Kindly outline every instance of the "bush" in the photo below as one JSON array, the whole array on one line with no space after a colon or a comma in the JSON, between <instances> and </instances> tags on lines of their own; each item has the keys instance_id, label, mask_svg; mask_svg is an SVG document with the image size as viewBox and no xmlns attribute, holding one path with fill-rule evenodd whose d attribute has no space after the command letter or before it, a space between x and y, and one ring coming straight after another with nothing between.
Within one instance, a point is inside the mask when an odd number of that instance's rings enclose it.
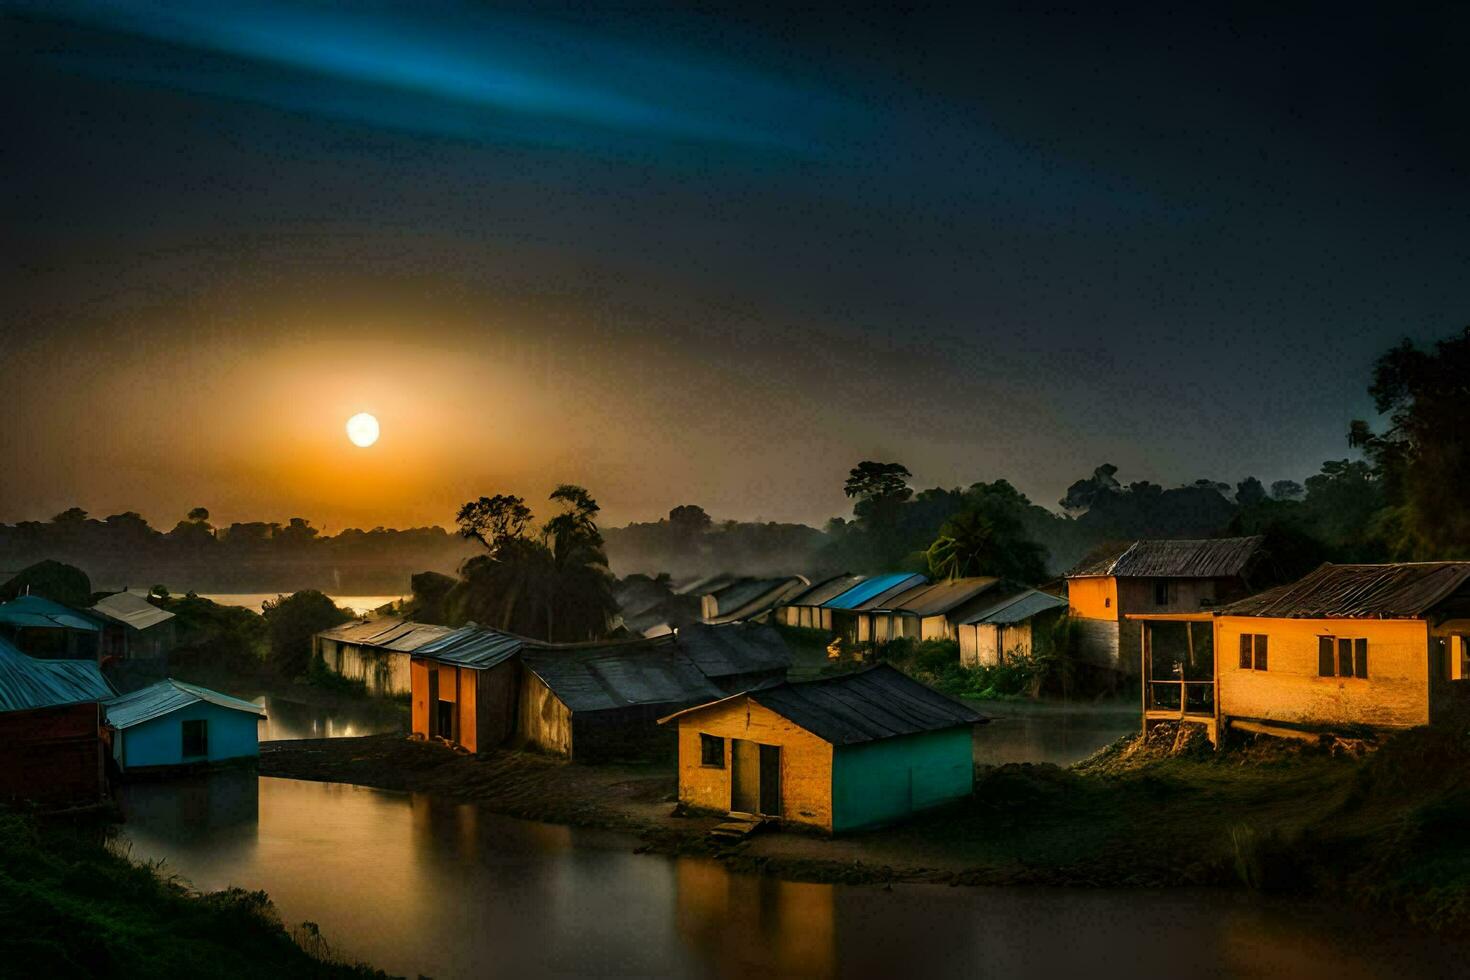
<instances>
[{"instance_id":1,"label":"bush","mask_svg":"<svg viewBox=\"0 0 1470 980\"><path fill-rule=\"evenodd\" d=\"M284 677L293 679L309 671L314 634L352 619L354 614L337 607L327 595L315 590L303 590L288 596L279 596L262 604L268 639L270 664Z\"/></svg>"}]
</instances>

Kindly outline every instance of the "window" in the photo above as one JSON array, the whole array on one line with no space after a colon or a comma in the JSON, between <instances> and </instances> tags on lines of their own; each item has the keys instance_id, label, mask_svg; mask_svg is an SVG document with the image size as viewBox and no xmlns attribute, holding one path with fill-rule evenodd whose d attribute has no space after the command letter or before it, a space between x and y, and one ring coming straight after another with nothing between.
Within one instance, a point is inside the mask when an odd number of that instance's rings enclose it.
<instances>
[{"instance_id":1,"label":"window","mask_svg":"<svg viewBox=\"0 0 1470 980\"><path fill-rule=\"evenodd\" d=\"M1170 594L1169 583L1165 580L1156 580L1154 584L1154 600L1156 605L1161 606L1168 605L1170 601Z\"/></svg>"},{"instance_id":2,"label":"window","mask_svg":"<svg viewBox=\"0 0 1470 980\"><path fill-rule=\"evenodd\" d=\"M187 758L208 755L207 720L184 720L182 724L182 755Z\"/></svg>"},{"instance_id":3,"label":"window","mask_svg":"<svg viewBox=\"0 0 1470 980\"><path fill-rule=\"evenodd\" d=\"M1366 679L1368 675L1368 651L1366 638L1350 638L1323 636L1319 638L1319 676L1355 677Z\"/></svg>"},{"instance_id":4,"label":"window","mask_svg":"<svg viewBox=\"0 0 1470 980\"><path fill-rule=\"evenodd\" d=\"M1104 597L1104 608L1111 608L1111 597Z\"/></svg>"},{"instance_id":5,"label":"window","mask_svg":"<svg viewBox=\"0 0 1470 980\"><path fill-rule=\"evenodd\" d=\"M1268 670L1268 636L1259 634L1241 634L1239 645L1239 665L1241 669L1252 669L1262 671Z\"/></svg>"},{"instance_id":6,"label":"window","mask_svg":"<svg viewBox=\"0 0 1470 980\"><path fill-rule=\"evenodd\" d=\"M1452 679L1470 679L1470 635L1458 634L1454 637L1455 654L1456 659L1453 664L1451 675Z\"/></svg>"},{"instance_id":7,"label":"window","mask_svg":"<svg viewBox=\"0 0 1470 980\"><path fill-rule=\"evenodd\" d=\"M725 742L723 738L702 733L700 737L701 741L701 766L725 768Z\"/></svg>"}]
</instances>

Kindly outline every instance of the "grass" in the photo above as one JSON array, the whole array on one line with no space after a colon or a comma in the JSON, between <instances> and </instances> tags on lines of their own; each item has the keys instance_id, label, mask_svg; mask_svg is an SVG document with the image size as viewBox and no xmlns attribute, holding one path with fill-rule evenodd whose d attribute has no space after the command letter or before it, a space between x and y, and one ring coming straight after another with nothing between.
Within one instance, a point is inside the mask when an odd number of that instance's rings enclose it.
<instances>
[{"instance_id":1,"label":"grass","mask_svg":"<svg viewBox=\"0 0 1470 980\"><path fill-rule=\"evenodd\" d=\"M385 975L340 960L309 922L295 930L308 944L299 944L283 925L265 893L236 889L206 894L192 893L158 864L138 864L108 848L102 829L94 824L44 824L28 816L0 810L0 974L51 978L92 977L365 977Z\"/></svg>"}]
</instances>

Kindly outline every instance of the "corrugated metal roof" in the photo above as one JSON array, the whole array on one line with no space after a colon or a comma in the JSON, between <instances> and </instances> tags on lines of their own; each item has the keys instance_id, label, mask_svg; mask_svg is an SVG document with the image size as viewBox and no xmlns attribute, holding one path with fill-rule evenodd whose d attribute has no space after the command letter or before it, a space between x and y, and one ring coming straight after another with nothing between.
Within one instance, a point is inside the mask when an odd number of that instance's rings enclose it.
<instances>
[{"instance_id":1,"label":"corrugated metal roof","mask_svg":"<svg viewBox=\"0 0 1470 980\"><path fill-rule=\"evenodd\" d=\"M467 626L453 630L413 650L414 656L426 658L448 664L476 669L487 669L502 663L528 647L540 645L526 638L492 629L474 626Z\"/></svg>"},{"instance_id":2,"label":"corrugated metal roof","mask_svg":"<svg viewBox=\"0 0 1470 980\"><path fill-rule=\"evenodd\" d=\"M1119 551L1087 560L1068 573L1068 577L1171 578L1228 578L1242 575L1259 551L1264 540L1261 536L1209 539L1156 539L1136 541Z\"/></svg>"},{"instance_id":3,"label":"corrugated metal roof","mask_svg":"<svg viewBox=\"0 0 1470 980\"><path fill-rule=\"evenodd\" d=\"M844 573L819 582L788 600L787 604L793 606L820 606L829 600L837 597L865 580L866 576Z\"/></svg>"},{"instance_id":4,"label":"corrugated metal roof","mask_svg":"<svg viewBox=\"0 0 1470 980\"><path fill-rule=\"evenodd\" d=\"M1010 593L998 598L994 604L972 613L965 618L962 625L1007 625L1023 622L1041 613L1067 607L1067 600L1033 589L1027 589L1017 593Z\"/></svg>"},{"instance_id":5,"label":"corrugated metal roof","mask_svg":"<svg viewBox=\"0 0 1470 980\"><path fill-rule=\"evenodd\" d=\"M904 612L921 617L942 615L974 599L996 586L1000 579L993 577L972 577L947 580L925 586L920 590L911 591L889 601L886 610Z\"/></svg>"},{"instance_id":6,"label":"corrugated metal roof","mask_svg":"<svg viewBox=\"0 0 1470 980\"><path fill-rule=\"evenodd\" d=\"M1413 563L1336 565L1327 563L1296 582L1236 602L1217 611L1219 615L1296 618L1419 618L1462 589L1470 578L1470 562Z\"/></svg>"},{"instance_id":7,"label":"corrugated metal roof","mask_svg":"<svg viewBox=\"0 0 1470 980\"><path fill-rule=\"evenodd\" d=\"M669 638L606 647L546 649L525 648L521 660L572 712L589 712L641 705L686 705L720 698L723 694Z\"/></svg>"},{"instance_id":8,"label":"corrugated metal roof","mask_svg":"<svg viewBox=\"0 0 1470 980\"><path fill-rule=\"evenodd\" d=\"M793 657L781 636L773 627L749 624L712 625L692 624L680 629L677 634L677 645L705 676L716 678L767 671L784 671L790 667Z\"/></svg>"},{"instance_id":9,"label":"corrugated metal roof","mask_svg":"<svg viewBox=\"0 0 1470 980\"><path fill-rule=\"evenodd\" d=\"M40 596L25 594L0 605L0 623L20 628L67 629L91 632L100 632L100 625L87 615Z\"/></svg>"},{"instance_id":10,"label":"corrugated metal roof","mask_svg":"<svg viewBox=\"0 0 1470 980\"><path fill-rule=\"evenodd\" d=\"M0 639L0 711L18 711L88 701L97 701L114 696L116 692L106 680L95 662L83 660L39 660L27 656L5 640Z\"/></svg>"},{"instance_id":11,"label":"corrugated metal roof","mask_svg":"<svg viewBox=\"0 0 1470 980\"><path fill-rule=\"evenodd\" d=\"M111 698L103 703L107 722L115 728L124 729L155 719L196 703L207 702L224 708L246 712L263 717L266 713L261 706L217 692L169 678L134 692Z\"/></svg>"},{"instance_id":12,"label":"corrugated metal roof","mask_svg":"<svg viewBox=\"0 0 1470 980\"><path fill-rule=\"evenodd\" d=\"M823 607L842 610L854 610L873 600L893 596L929 581L922 575L911 573L889 573L868 578L837 596L823 603Z\"/></svg>"},{"instance_id":13,"label":"corrugated metal roof","mask_svg":"<svg viewBox=\"0 0 1470 980\"><path fill-rule=\"evenodd\" d=\"M141 631L147 629L174 618L175 614L153 605L143 597L129 592L120 592L99 600L90 610L107 618Z\"/></svg>"},{"instance_id":14,"label":"corrugated metal roof","mask_svg":"<svg viewBox=\"0 0 1470 980\"><path fill-rule=\"evenodd\" d=\"M353 621L321 632L317 636L348 644L385 649L397 652L411 653L423 646L455 632L453 628L407 621L394 617Z\"/></svg>"},{"instance_id":15,"label":"corrugated metal roof","mask_svg":"<svg viewBox=\"0 0 1470 980\"><path fill-rule=\"evenodd\" d=\"M809 581L799 575L783 578L745 581L713 594L717 614L710 622L727 623L760 617L783 603L791 596L808 587Z\"/></svg>"},{"instance_id":16,"label":"corrugated metal roof","mask_svg":"<svg viewBox=\"0 0 1470 980\"><path fill-rule=\"evenodd\" d=\"M820 738L835 745L848 745L981 723L989 720L968 706L931 689L890 666L879 665L860 672L805 682L791 683L734 696L745 697L777 713ZM670 715L662 721L701 711L719 702L713 702Z\"/></svg>"}]
</instances>

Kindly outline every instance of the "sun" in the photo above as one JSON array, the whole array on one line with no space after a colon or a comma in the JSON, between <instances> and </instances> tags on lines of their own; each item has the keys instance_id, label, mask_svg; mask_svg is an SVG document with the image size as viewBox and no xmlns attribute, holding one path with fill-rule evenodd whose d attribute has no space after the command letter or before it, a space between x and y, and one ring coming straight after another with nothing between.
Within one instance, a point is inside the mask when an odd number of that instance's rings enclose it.
<instances>
[{"instance_id":1,"label":"sun","mask_svg":"<svg viewBox=\"0 0 1470 980\"><path fill-rule=\"evenodd\" d=\"M378 440L380 433L380 426L375 416L366 412L356 414L346 422L346 431L351 442L357 446L365 448L371 446Z\"/></svg>"}]
</instances>

